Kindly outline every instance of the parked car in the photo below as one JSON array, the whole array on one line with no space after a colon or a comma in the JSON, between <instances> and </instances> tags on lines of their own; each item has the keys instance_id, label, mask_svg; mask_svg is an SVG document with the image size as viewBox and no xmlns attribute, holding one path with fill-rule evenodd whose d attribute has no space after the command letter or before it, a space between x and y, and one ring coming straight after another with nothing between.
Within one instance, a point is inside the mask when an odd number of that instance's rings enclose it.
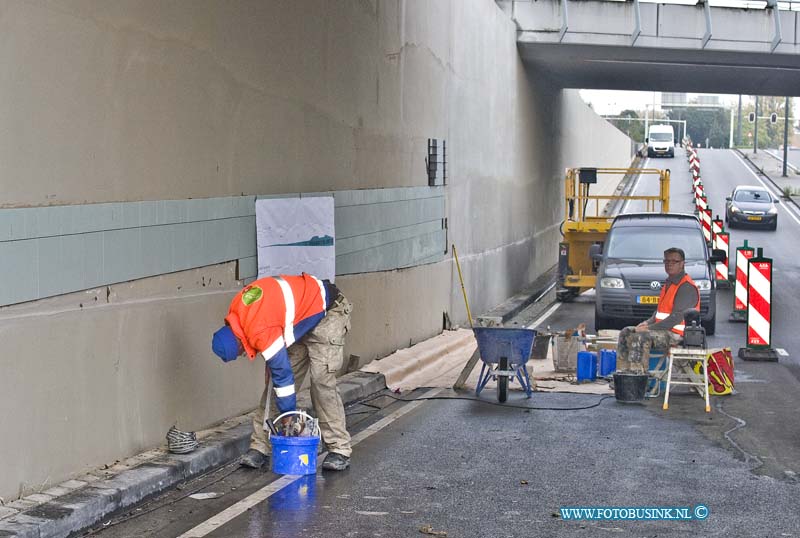
<instances>
[{"instance_id":1,"label":"parked car","mask_svg":"<svg viewBox=\"0 0 800 538\"><path fill-rule=\"evenodd\" d=\"M774 231L777 227L777 206L779 200L771 195L769 191L760 185L737 186L726 200L725 221L730 229L742 225L749 225L767 228Z\"/></svg>"},{"instance_id":2,"label":"parked car","mask_svg":"<svg viewBox=\"0 0 800 538\"><path fill-rule=\"evenodd\" d=\"M641 213L621 215L615 218L604 243L592 245L590 252L592 259L598 263L596 292L595 329L620 329L629 325L635 325L651 316L656 310L662 285L666 278L663 260L663 251L674 246L685 251L685 270L698 286L701 300L700 312L702 324L708 335L714 334L716 322L716 282L711 264L725 260L724 250L715 250L710 253L699 221L694 215Z\"/></svg>"}]
</instances>

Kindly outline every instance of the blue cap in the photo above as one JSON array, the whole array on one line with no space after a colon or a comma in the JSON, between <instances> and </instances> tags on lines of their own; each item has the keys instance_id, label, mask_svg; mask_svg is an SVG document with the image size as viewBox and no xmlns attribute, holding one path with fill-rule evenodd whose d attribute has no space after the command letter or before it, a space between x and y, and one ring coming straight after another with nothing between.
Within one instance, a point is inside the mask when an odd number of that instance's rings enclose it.
<instances>
[{"instance_id":1,"label":"blue cap","mask_svg":"<svg viewBox=\"0 0 800 538\"><path fill-rule=\"evenodd\" d=\"M230 327L226 325L214 333L212 340L212 351L221 358L225 363L236 359L240 354L240 344Z\"/></svg>"}]
</instances>

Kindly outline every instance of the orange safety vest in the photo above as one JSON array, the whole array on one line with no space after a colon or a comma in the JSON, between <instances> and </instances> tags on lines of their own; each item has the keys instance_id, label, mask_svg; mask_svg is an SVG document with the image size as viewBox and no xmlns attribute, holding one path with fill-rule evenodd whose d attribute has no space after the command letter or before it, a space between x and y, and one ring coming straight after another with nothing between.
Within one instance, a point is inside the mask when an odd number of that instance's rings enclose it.
<instances>
[{"instance_id":1,"label":"orange safety vest","mask_svg":"<svg viewBox=\"0 0 800 538\"><path fill-rule=\"evenodd\" d=\"M697 292L697 302L694 308L700 311L700 296L698 288L694 281L690 278L688 274L684 274L683 278L676 284L671 284L668 280L665 286L662 287L655 317L656 321L661 321L667 318L672 312L674 305L674 300L678 290L683 283L689 283ZM684 335L685 324L682 318L680 323L672 327L671 330L680 336Z\"/></svg>"},{"instance_id":2,"label":"orange safety vest","mask_svg":"<svg viewBox=\"0 0 800 538\"><path fill-rule=\"evenodd\" d=\"M241 290L232 302L226 320L234 334L239 338L250 360L259 352L263 353L265 360L269 360L282 349L291 346L300 335L295 332L305 332L326 314L326 290L322 281L305 273L300 276L283 275L258 279Z\"/></svg>"}]
</instances>

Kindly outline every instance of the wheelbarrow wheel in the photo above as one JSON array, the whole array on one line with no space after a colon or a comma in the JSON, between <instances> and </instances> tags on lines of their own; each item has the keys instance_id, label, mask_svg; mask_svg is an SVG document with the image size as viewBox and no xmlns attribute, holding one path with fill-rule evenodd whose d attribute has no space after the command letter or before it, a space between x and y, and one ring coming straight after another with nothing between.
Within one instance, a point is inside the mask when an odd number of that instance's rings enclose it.
<instances>
[{"instance_id":1,"label":"wheelbarrow wheel","mask_svg":"<svg viewBox=\"0 0 800 538\"><path fill-rule=\"evenodd\" d=\"M507 401L508 389L509 377L506 375L497 375L497 387L498 401L502 403ZM501 357L498 365L498 369L502 371L508 370L509 365L508 362L508 358L504 357Z\"/></svg>"}]
</instances>

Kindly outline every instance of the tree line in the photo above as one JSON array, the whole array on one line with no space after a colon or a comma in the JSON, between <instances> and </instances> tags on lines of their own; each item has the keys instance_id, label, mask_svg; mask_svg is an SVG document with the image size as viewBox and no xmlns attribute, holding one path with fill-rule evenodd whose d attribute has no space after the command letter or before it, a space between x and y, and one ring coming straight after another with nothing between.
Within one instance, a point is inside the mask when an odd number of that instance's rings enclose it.
<instances>
[{"instance_id":1,"label":"tree line","mask_svg":"<svg viewBox=\"0 0 800 538\"><path fill-rule=\"evenodd\" d=\"M687 135L697 144L707 145L716 148L728 148L730 141L731 117L731 108L689 106L685 107L671 107L655 113L655 120L651 111L648 115L650 124L666 119L671 120L686 120ZM759 147L770 148L778 148L783 144L784 128L784 115L785 97L760 96L759 101L758 141ZM745 98L742 103L741 131L738 133L738 104L733 105L734 111L734 147L752 147L755 125L749 121L749 114L755 112L755 98ZM644 143L645 137L645 112L628 109L621 112L618 116L626 120L608 119L611 123L635 141ZM789 102L790 140L793 130L794 118L790 98ZM671 123L675 127L676 137L680 137L682 125L675 123ZM777 116L777 121L773 125L768 118L774 112Z\"/></svg>"}]
</instances>

